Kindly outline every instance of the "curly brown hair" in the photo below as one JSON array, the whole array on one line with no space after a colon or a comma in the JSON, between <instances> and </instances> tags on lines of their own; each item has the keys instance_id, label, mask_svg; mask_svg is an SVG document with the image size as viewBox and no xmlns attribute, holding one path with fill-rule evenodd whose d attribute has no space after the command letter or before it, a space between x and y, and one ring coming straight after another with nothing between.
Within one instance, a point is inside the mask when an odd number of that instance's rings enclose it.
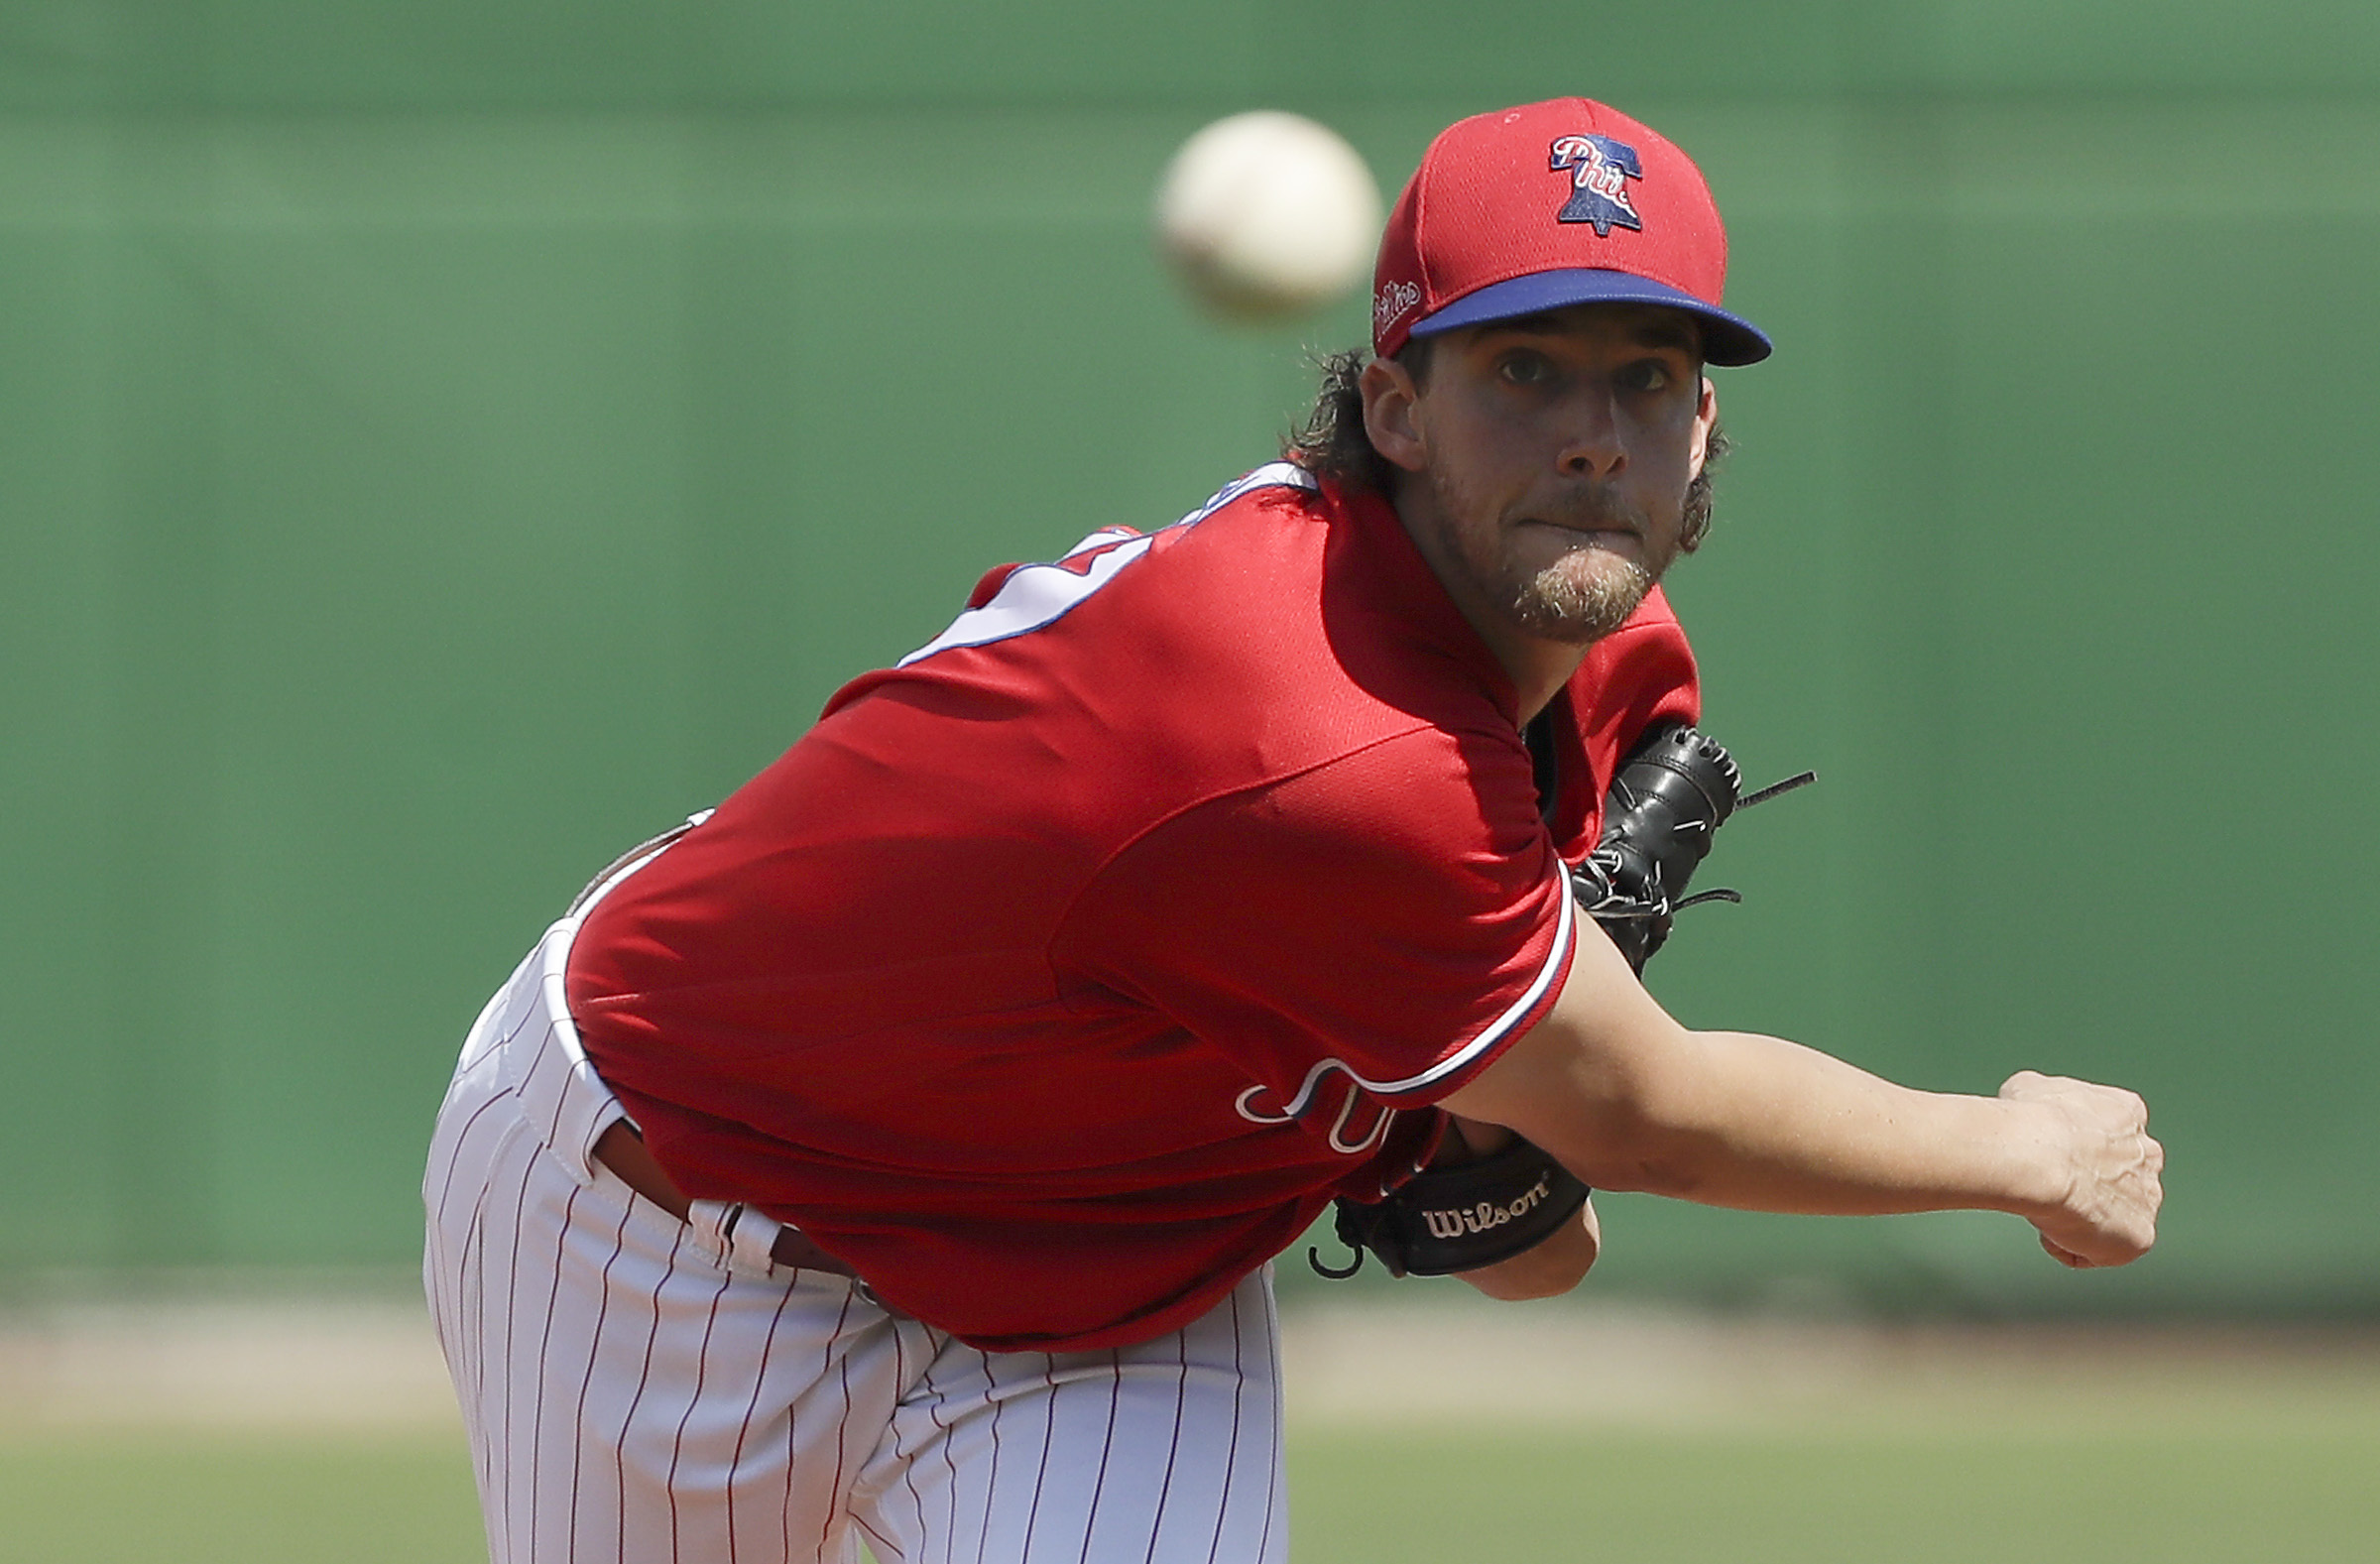
<instances>
[{"instance_id":1,"label":"curly brown hair","mask_svg":"<svg viewBox=\"0 0 2380 1564\"><path fill-rule=\"evenodd\" d=\"M1371 355L1359 348L1320 356L1314 360L1321 381L1313 409L1283 441L1282 457L1337 485L1392 495L1399 470L1373 447L1365 425L1361 379ZM1723 427L1715 423L1710 433L1703 468L1690 485L1684 501L1682 551L1693 552L1707 539L1713 519L1713 471L1732 445ZM1417 386L1427 384L1430 339L1414 338L1393 359L1408 371Z\"/></svg>"}]
</instances>

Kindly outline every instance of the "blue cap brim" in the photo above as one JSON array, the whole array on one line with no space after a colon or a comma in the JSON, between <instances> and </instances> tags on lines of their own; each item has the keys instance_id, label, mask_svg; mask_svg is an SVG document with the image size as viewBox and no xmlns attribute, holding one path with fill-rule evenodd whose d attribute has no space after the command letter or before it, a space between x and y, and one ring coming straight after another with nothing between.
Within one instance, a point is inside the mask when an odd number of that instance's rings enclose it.
<instances>
[{"instance_id":1,"label":"blue cap brim","mask_svg":"<svg viewBox=\"0 0 2380 1564\"><path fill-rule=\"evenodd\" d=\"M1465 296L1409 327L1409 335L1419 337L1583 303L1636 303L1674 307L1694 314L1703 322L1704 362L1729 367L1759 363L1773 352L1769 338L1755 326L1681 290L1628 273L1605 269L1565 269L1535 273L1492 285Z\"/></svg>"}]
</instances>

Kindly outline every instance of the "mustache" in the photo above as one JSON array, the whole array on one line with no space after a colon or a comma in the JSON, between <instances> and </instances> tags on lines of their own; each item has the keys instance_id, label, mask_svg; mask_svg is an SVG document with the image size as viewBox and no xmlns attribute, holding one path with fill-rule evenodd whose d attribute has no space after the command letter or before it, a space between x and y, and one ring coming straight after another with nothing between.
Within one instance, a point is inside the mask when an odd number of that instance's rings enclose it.
<instances>
[{"instance_id":1,"label":"mustache","mask_svg":"<svg viewBox=\"0 0 2380 1564\"><path fill-rule=\"evenodd\" d=\"M1630 503L1611 490L1600 484L1579 487L1552 502L1531 508L1535 520L1579 531L1624 531L1643 537L1649 533L1649 518L1641 507Z\"/></svg>"}]
</instances>

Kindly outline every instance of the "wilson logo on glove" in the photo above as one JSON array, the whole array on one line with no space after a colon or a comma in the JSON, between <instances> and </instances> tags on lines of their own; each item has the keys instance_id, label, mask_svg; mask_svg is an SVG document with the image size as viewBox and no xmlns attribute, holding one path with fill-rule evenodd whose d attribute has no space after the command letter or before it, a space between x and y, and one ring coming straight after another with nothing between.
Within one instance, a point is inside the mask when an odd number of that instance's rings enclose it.
<instances>
[{"instance_id":1,"label":"wilson logo on glove","mask_svg":"<svg viewBox=\"0 0 2380 1564\"><path fill-rule=\"evenodd\" d=\"M1551 1196L1550 1176L1541 1174L1537 1182L1522 1195L1503 1206L1485 1200L1470 1208L1424 1207L1420 1214L1432 1237L1450 1239L1486 1232L1520 1218Z\"/></svg>"},{"instance_id":2,"label":"wilson logo on glove","mask_svg":"<svg viewBox=\"0 0 2380 1564\"><path fill-rule=\"evenodd\" d=\"M1533 1248L1574 1217L1590 1196L1589 1187L1537 1146L1516 1139L1509 1147L1478 1162L1422 1172L1375 1203L1339 1198L1336 1213L1336 1234L1354 1253L1353 1263L1337 1270L1323 1264L1317 1251L1309 1250L1309 1263L1321 1274L1343 1279L1361 1268L1366 1252L1376 1255L1392 1275L1445 1275L1495 1263Z\"/></svg>"}]
</instances>

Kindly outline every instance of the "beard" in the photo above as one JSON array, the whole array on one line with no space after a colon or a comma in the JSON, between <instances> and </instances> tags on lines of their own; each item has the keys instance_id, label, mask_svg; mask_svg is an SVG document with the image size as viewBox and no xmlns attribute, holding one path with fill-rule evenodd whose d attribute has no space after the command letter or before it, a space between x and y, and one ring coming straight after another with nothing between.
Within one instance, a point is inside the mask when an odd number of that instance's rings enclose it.
<instances>
[{"instance_id":1,"label":"beard","mask_svg":"<svg viewBox=\"0 0 2380 1564\"><path fill-rule=\"evenodd\" d=\"M1542 640L1584 645L1619 630L1656 583L1657 576L1641 564L1599 547L1583 546L1518 581L1505 607L1512 621L1525 632Z\"/></svg>"},{"instance_id":2,"label":"beard","mask_svg":"<svg viewBox=\"0 0 2380 1564\"><path fill-rule=\"evenodd\" d=\"M1434 469L1429 474L1447 545L1490 603L1516 628L1533 638L1573 645L1590 643L1617 631L1642 602L1678 551L1674 545L1662 550L1647 517L1637 508L1599 488L1582 489L1562 504L1532 511L1534 519L1583 531L1631 531L1643 541L1648 561L1641 563L1582 540L1553 560L1533 569L1517 558L1518 544L1511 531L1496 525L1495 508L1470 499L1450 475Z\"/></svg>"}]
</instances>

